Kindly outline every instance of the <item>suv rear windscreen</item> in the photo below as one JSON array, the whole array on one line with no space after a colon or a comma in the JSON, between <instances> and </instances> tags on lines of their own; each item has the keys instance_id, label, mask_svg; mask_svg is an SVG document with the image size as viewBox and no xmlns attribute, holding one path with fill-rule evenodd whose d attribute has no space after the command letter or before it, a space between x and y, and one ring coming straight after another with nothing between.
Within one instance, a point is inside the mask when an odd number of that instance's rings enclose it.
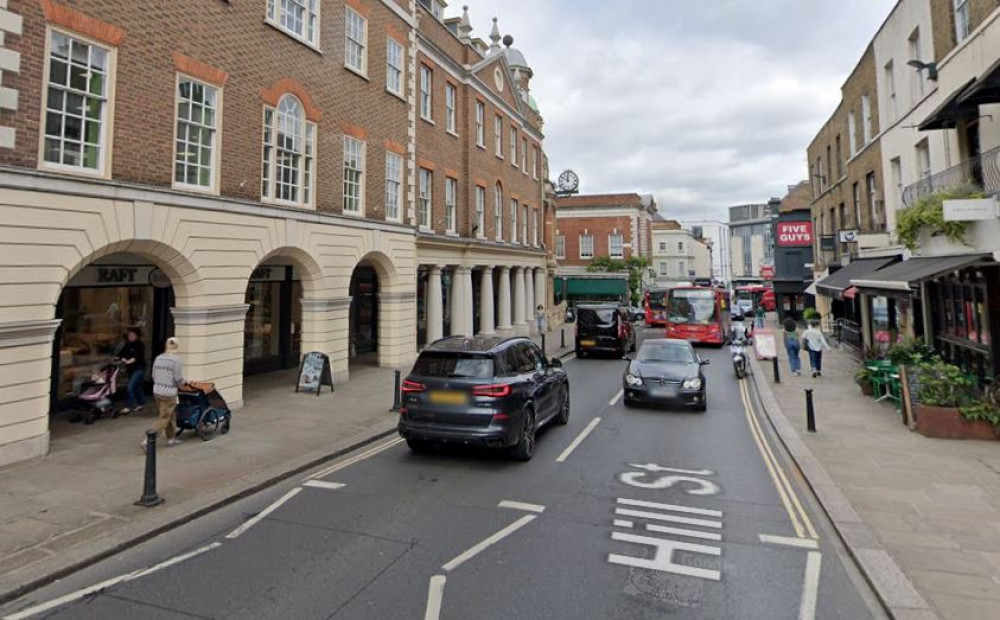
<instances>
[{"instance_id":1,"label":"suv rear windscreen","mask_svg":"<svg viewBox=\"0 0 1000 620\"><path fill-rule=\"evenodd\" d=\"M615 323L616 310L611 308L579 308L577 320L583 326L588 326L607 325Z\"/></svg>"},{"instance_id":2,"label":"suv rear windscreen","mask_svg":"<svg viewBox=\"0 0 1000 620\"><path fill-rule=\"evenodd\" d=\"M425 377L450 378L489 379L494 376L494 364L492 358L483 356L476 356L464 354L424 352L420 355L413 368L412 374Z\"/></svg>"}]
</instances>

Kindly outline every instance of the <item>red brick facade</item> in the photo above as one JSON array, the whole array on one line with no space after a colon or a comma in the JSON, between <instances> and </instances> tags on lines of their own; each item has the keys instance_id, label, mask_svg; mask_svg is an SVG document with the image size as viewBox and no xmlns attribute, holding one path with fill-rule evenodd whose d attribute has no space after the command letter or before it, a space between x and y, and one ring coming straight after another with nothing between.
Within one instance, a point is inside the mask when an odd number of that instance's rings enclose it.
<instances>
[{"instance_id":1,"label":"red brick facade","mask_svg":"<svg viewBox=\"0 0 1000 620\"><path fill-rule=\"evenodd\" d=\"M345 1L322 0L317 51L266 21L266 0L229 1L179 0L163 3L139 3L111 0L9 0L8 9L23 16L23 35L7 37L6 46L21 54L21 73L3 73L3 85L19 90L19 111L0 111L0 123L17 129L16 149L0 152L0 164L30 168L38 167L47 28L53 27L75 36L96 40L117 50L113 84L113 149L109 177L118 182L171 187L174 167L175 94L178 71L222 87L220 194L226 197L259 201L261 189L263 108L288 92L298 96L311 120L317 121L316 209L340 213L343 202L343 135L366 136L366 218L384 219L386 145L407 145L408 102L386 91L386 39L409 31L408 23L378 0L350 0L350 5L367 18L367 79L345 68ZM396 0L405 11L409 3Z\"/></svg>"},{"instance_id":2,"label":"red brick facade","mask_svg":"<svg viewBox=\"0 0 1000 620\"><path fill-rule=\"evenodd\" d=\"M581 236L593 235L593 257L610 256L610 235L623 234L624 248L623 256L625 260L637 255L651 259L652 237L651 217L655 210L655 203L636 194L577 196L556 199L556 236L565 239L565 258L556 258L560 266L586 268L592 259L580 257Z\"/></svg>"}]
</instances>

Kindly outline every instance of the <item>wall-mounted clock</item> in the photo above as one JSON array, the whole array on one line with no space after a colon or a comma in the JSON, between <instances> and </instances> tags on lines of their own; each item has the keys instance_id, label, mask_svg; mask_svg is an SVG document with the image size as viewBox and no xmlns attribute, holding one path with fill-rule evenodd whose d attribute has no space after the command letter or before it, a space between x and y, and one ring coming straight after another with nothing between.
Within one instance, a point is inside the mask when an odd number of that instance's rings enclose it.
<instances>
[{"instance_id":1,"label":"wall-mounted clock","mask_svg":"<svg viewBox=\"0 0 1000 620\"><path fill-rule=\"evenodd\" d=\"M573 170L567 170L562 172L558 178L557 184L559 192L568 194L577 192L579 188L579 177Z\"/></svg>"}]
</instances>

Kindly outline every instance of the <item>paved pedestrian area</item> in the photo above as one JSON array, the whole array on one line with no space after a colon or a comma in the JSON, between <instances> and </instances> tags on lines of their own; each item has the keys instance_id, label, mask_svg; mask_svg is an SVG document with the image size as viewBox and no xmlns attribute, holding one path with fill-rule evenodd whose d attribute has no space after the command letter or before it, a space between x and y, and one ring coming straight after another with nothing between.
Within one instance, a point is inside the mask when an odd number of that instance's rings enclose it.
<instances>
[{"instance_id":1,"label":"paved pedestrian area","mask_svg":"<svg viewBox=\"0 0 1000 620\"><path fill-rule=\"evenodd\" d=\"M791 376L784 349L780 351L782 384L774 386L770 364L758 366L785 416L872 533L942 618L968 620L1000 618L1000 487L1000 442L941 440L927 439L905 427L893 404L863 396L853 380L856 364L848 350L839 351L833 342L834 350L825 354L822 378L809 377L807 356L803 355L804 377ZM814 389L818 433L806 433L804 388Z\"/></svg>"},{"instance_id":2,"label":"paved pedestrian area","mask_svg":"<svg viewBox=\"0 0 1000 620\"><path fill-rule=\"evenodd\" d=\"M0 598L19 587L111 551L276 480L394 430L398 419L393 411L393 370L357 364L351 367L351 379L331 394L326 387L321 395L294 393L295 370L250 378L245 385L245 406L234 413L232 431L205 443L188 431L181 446L158 446L158 490L167 502L151 510L132 505L142 495L144 456L139 444L146 429L155 426L155 410L148 402L145 411L114 420L104 419L92 425L70 424L62 414L51 421L51 453L43 459L0 468ZM547 334L548 355L564 355L558 331ZM566 327L566 342L572 347L572 327Z\"/></svg>"}]
</instances>

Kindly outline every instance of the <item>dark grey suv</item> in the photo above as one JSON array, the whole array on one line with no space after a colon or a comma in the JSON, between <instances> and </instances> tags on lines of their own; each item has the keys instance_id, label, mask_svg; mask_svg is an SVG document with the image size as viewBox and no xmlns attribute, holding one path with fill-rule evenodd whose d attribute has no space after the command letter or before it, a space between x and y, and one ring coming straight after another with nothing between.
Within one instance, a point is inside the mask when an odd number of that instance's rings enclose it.
<instances>
[{"instance_id":1,"label":"dark grey suv","mask_svg":"<svg viewBox=\"0 0 1000 620\"><path fill-rule=\"evenodd\" d=\"M568 378L559 359L546 360L538 346L527 338L475 338L453 337L436 341L422 351L411 372L402 383L403 401L397 430L413 451L428 451L435 444L448 442L499 448L511 448L512 456L519 460L529 460L534 455L536 431L550 421L562 425L569 421L570 400Z\"/></svg>"}]
</instances>

